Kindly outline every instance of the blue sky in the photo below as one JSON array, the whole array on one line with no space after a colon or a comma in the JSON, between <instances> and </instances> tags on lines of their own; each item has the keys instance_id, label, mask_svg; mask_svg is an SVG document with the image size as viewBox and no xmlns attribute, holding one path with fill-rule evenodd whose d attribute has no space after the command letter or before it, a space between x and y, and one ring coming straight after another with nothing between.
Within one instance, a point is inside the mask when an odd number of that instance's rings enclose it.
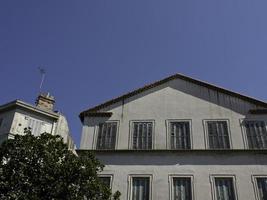
<instances>
[{"instance_id":1,"label":"blue sky","mask_svg":"<svg viewBox=\"0 0 267 200\"><path fill-rule=\"evenodd\" d=\"M0 82L1 88L0 105L15 99L19 99L33 104L37 95L40 81L39 66L44 66L47 72L43 90L48 91L56 97L57 109L66 115L76 144L80 144L81 126L78 116L81 111L146 84L176 73L181 73L263 100L267 99L266 87L267 61L267 0L261 0L157 0L81 0L77 1L69 0L0 0Z\"/></svg>"}]
</instances>

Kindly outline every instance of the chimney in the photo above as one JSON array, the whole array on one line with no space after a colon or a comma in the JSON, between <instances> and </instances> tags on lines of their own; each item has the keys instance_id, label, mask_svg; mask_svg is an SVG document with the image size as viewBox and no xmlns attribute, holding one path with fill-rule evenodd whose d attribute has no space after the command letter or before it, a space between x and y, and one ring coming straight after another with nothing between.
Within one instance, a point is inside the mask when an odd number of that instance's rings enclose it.
<instances>
[{"instance_id":1,"label":"chimney","mask_svg":"<svg viewBox=\"0 0 267 200\"><path fill-rule=\"evenodd\" d=\"M53 111L55 102L55 98L48 93L42 93L37 97L36 102L36 106L40 108L45 109L52 111Z\"/></svg>"}]
</instances>

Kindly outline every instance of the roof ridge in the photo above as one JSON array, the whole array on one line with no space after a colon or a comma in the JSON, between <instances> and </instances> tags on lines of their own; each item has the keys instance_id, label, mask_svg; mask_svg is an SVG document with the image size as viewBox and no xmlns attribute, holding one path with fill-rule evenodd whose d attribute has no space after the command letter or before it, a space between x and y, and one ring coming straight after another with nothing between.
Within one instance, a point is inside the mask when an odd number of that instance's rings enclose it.
<instances>
[{"instance_id":1,"label":"roof ridge","mask_svg":"<svg viewBox=\"0 0 267 200\"><path fill-rule=\"evenodd\" d=\"M132 91L112 99L88 109L80 113L79 117L83 122L84 115L88 112L96 112L101 109L118 102L124 99L129 98L136 95L149 89L151 89L165 83L175 79L179 78L183 80L188 81L192 83L215 90L222 92L222 93L237 97L253 103L267 108L267 102L262 101L249 96L238 93L215 85L207 82L184 75L180 73L176 73L176 74L169 76L165 78L146 85L142 87L136 89Z\"/></svg>"}]
</instances>

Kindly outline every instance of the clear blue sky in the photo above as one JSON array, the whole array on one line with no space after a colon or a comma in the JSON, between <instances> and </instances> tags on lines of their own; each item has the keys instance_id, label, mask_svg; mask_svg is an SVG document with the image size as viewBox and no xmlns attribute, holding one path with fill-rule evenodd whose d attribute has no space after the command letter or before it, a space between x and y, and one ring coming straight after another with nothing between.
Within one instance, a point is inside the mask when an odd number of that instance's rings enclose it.
<instances>
[{"instance_id":1,"label":"clear blue sky","mask_svg":"<svg viewBox=\"0 0 267 200\"><path fill-rule=\"evenodd\" d=\"M40 81L40 75L37 68L44 65L48 74L44 84L44 90L50 92L56 97L57 109L66 115L75 141L78 146L80 142L81 126L78 116L81 111L146 84L178 72L263 100L267 99L266 87L267 83L267 0L261 0L125 0L82 0L78 1L70 0L0 0L0 82L1 88L0 105L15 99L19 99L33 104L37 94Z\"/></svg>"}]
</instances>

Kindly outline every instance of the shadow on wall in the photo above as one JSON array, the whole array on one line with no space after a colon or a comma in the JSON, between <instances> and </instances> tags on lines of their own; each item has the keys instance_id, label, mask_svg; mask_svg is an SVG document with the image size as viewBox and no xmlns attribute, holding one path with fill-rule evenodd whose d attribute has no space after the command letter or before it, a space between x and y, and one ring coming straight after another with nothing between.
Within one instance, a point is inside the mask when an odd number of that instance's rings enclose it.
<instances>
[{"instance_id":1,"label":"shadow on wall","mask_svg":"<svg viewBox=\"0 0 267 200\"><path fill-rule=\"evenodd\" d=\"M234 153L221 153L213 152L207 153L203 152L199 153L180 153L164 152L160 153L156 152L136 152L130 151L132 152L112 153L96 153L97 158L101 161L106 165L178 165L238 165L267 165L267 153L259 153L252 151L251 152L247 151Z\"/></svg>"}]
</instances>

